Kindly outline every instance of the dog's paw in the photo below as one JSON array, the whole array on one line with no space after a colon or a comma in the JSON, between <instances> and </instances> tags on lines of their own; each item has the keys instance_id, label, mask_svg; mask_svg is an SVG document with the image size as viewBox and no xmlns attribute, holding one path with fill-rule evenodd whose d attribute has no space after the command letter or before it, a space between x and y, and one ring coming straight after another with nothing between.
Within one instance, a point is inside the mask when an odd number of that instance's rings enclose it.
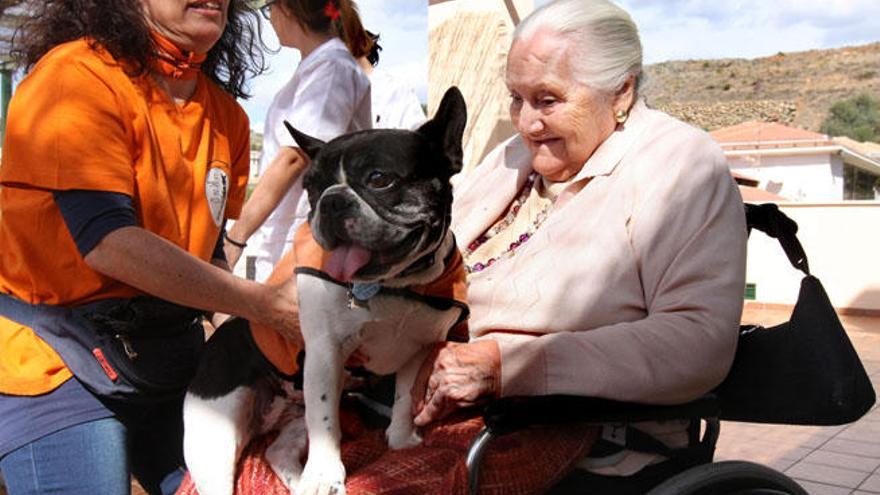
<instances>
[{"instance_id":1,"label":"dog's paw","mask_svg":"<svg viewBox=\"0 0 880 495\"><path fill-rule=\"evenodd\" d=\"M394 450L402 449L417 446L421 444L422 440L421 436L413 428L397 428L389 427L386 431L386 437L389 447Z\"/></svg>"},{"instance_id":2,"label":"dog's paw","mask_svg":"<svg viewBox=\"0 0 880 495\"><path fill-rule=\"evenodd\" d=\"M266 458L271 468L276 475L288 489L291 493L295 493L295 489L301 478L303 469L299 460L302 448L292 448L288 445L284 445L280 442L276 441L266 450Z\"/></svg>"},{"instance_id":3,"label":"dog's paw","mask_svg":"<svg viewBox=\"0 0 880 495\"><path fill-rule=\"evenodd\" d=\"M341 461L335 460L325 460L321 462L315 462L308 460L301 478L294 492L295 495L345 495L345 469Z\"/></svg>"},{"instance_id":4,"label":"dog's paw","mask_svg":"<svg viewBox=\"0 0 880 495\"><path fill-rule=\"evenodd\" d=\"M285 486L291 494L296 494L300 493L296 491L296 487L300 481L301 477L299 472L281 472L273 468L273 471Z\"/></svg>"}]
</instances>

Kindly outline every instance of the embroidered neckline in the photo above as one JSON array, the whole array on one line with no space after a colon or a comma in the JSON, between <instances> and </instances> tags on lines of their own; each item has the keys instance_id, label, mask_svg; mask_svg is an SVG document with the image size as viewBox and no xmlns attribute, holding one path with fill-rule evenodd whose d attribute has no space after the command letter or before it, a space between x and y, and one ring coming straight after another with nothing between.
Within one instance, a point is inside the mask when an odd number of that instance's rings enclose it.
<instances>
[{"instance_id":1,"label":"embroidered neckline","mask_svg":"<svg viewBox=\"0 0 880 495\"><path fill-rule=\"evenodd\" d=\"M470 243L464 251L463 256L467 259L481 246L493 237L504 231L513 223L536 184L539 175L533 171L528 176L518 195L511 204L505 217L480 236ZM484 261L471 264L465 264L465 270L467 274L481 272L501 259L512 256L517 249L528 241L546 219L553 204L551 200L537 215L525 231L515 238L503 252Z\"/></svg>"}]
</instances>

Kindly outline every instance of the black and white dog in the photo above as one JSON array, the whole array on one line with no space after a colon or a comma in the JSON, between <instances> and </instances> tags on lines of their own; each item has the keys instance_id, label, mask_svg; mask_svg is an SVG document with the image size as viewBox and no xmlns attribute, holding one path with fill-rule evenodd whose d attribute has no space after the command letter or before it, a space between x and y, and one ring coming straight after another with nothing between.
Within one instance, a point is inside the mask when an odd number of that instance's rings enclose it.
<instances>
[{"instance_id":1,"label":"black and white dog","mask_svg":"<svg viewBox=\"0 0 880 495\"><path fill-rule=\"evenodd\" d=\"M447 91L434 118L415 131L373 130L344 135L325 144L288 127L295 140L313 161L304 179L311 207L308 225L297 235L296 246L314 244L322 260L304 264L298 252L296 276L301 328L305 344L303 387L305 426L296 399L298 392L272 366L244 320L234 320L222 326L209 341L199 370L186 396L184 408L186 462L200 495L229 495L233 493L235 468L242 449L254 435L281 427L281 432L267 451L267 458L278 476L297 495L344 494L345 471L340 456L339 408L345 361L356 350L366 358L365 367L378 375L396 373L395 398L386 434L391 449L412 446L420 441L412 422L410 391L418 370L432 344L445 339L448 331L467 317L467 307L450 287L464 288L462 262L449 227L452 198L450 177L461 169L462 151L461 141L466 119L465 103L457 87ZM308 458L304 470L300 463L308 430ZM442 280L440 287L432 293L431 284Z\"/></svg>"}]
</instances>

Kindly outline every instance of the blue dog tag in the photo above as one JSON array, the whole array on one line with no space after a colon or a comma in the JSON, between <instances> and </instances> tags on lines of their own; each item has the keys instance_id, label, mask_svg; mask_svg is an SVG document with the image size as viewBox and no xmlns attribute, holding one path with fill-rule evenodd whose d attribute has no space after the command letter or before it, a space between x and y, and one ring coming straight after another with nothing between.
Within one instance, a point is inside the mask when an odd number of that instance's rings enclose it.
<instances>
[{"instance_id":1,"label":"blue dog tag","mask_svg":"<svg viewBox=\"0 0 880 495\"><path fill-rule=\"evenodd\" d=\"M352 283L351 293L358 301L367 301L378 293L381 289L381 285L377 283Z\"/></svg>"}]
</instances>

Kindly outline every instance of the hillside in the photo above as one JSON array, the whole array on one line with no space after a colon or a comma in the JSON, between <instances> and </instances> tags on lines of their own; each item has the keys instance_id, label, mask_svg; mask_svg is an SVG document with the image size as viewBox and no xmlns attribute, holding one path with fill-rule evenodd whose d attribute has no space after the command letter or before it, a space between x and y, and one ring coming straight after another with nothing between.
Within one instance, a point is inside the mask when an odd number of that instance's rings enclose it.
<instances>
[{"instance_id":1,"label":"hillside","mask_svg":"<svg viewBox=\"0 0 880 495\"><path fill-rule=\"evenodd\" d=\"M830 107L837 101L865 92L880 100L880 42L859 46L791 53L781 53L764 58L674 61L651 65L646 68L647 78L642 90L650 105L661 109L708 130L756 119L779 122L811 130L818 131Z\"/></svg>"}]
</instances>

